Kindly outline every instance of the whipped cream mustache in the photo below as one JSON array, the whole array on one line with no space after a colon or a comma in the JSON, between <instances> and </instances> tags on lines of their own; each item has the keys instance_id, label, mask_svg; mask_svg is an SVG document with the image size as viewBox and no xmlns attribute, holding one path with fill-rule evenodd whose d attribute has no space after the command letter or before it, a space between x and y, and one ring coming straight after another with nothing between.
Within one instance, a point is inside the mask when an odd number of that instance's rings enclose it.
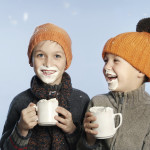
<instances>
[{"instance_id":1,"label":"whipped cream mustache","mask_svg":"<svg viewBox=\"0 0 150 150\"><path fill-rule=\"evenodd\" d=\"M112 91L114 91L118 86L118 79L114 77L118 77L117 76L113 71L112 69L106 69L105 72L105 77L107 77L106 82L107 80L108 85L108 89ZM111 78L110 80L108 79Z\"/></svg>"},{"instance_id":2,"label":"whipped cream mustache","mask_svg":"<svg viewBox=\"0 0 150 150\"><path fill-rule=\"evenodd\" d=\"M56 67L50 67L40 66L38 69L39 78L45 83L50 84L54 83L57 78L57 77L59 73L59 69Z\"/></svg>"}]
</instances>

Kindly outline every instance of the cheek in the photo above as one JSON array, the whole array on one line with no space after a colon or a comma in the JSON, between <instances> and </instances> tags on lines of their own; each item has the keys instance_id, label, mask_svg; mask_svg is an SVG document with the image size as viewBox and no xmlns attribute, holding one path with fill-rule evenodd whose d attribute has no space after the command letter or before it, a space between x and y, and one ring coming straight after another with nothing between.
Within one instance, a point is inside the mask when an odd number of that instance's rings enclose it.
<instances>
[{"instance_id":1,"label":"cheek","mask_svg":"<svg viewBox=\"0 0 150 150\"><path fill-rule=\"evenodd\" d=\"M61 62L60 65L61 70L65 70L66 66L66 61L65 60Z\"/></svg>"},{"instance_id":2,"label":"cheek","mask_svg":"<svg viewBox=\"0 0 150 150\"><path fill-rule=\"evenodd\" d=\"M65 62L62 66L62 70L65 71L66 65L66 64Z\"/></svg>"},{"instance_id":3,"label":"cheek","mask_svg":"<svg viewBox=\"0 0 150 150\"><path fill-rule=\"evenodd\" d=\"M105 70L103 66L103 71L102 69L104 76L105 74Z\"/></svg>"},{"instance_id":4,"label":"cheek","mask_svg":"<svg viewBox=\"0 0 150 150\"><path fill-rule=\"evenodd\" d=\"M33 62L33 66L35 71L37 72L38 68L41 66L42 66L40 62L35 59Z\"/></svg>"},{"instance_id":5,"label":"cheek","mask_svg":"<svg viewBox=\"0 0 150 150\"><path fill-rule=\"evenodd\" d=\"M33 67L34 67L34 72L37 73L38 72L38 68L35 64Z\"/></svg>"},{"instance_id":6,"label":"cheek","mask_svg":"<svg viewBox=\"0 0 150 150\"><path fill-rule=\"evenodd\" d=\"M122 69L124 68L118 65L117 65L113 67L113 70L117 75L122 74L124 69Z\"/></svg>"},{"instance_id":7,"label":"cheek","mask_svg":"<svg viewBox=\"0 0 150 150\"><path fill-rule=\"evenodd\" d=\"M60 72L64 72L65 68L66 68L66 64L61 62L62 63L58 63L54 66L56 66Z\"/></svg>"},{"instance_id":8,"label":"cheek","mask_svg":"<svg viewBox=\"0 0 150 150\"><path fill-rule=\"evenodd\" d=\"M103 65L103 70L102 70L104 74L106 72L104 71L108 68L106 68L106 64Z\"/></svg>"}]
</instances>

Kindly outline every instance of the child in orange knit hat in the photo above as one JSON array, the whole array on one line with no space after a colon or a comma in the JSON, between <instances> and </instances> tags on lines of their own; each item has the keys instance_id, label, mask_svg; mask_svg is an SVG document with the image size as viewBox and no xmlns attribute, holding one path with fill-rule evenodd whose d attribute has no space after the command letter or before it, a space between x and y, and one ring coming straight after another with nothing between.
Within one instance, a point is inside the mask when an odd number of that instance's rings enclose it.
<instances>
[{"instance_id":1,"label":"child in orange knit hat","mask_svg":"<svg viewBox=\"0 0 150 150\"><path fill-rule=\"evenodd\" d=\"M72 57L71 44L71 40L67 32L63 29L53 24L48 23L37 27L34 32L30 40L28 50L28 54L29 62L30 66L34 68L35 75L31 81L31 88L30 88L16 96L12 102L10 106L6 122L4 127L3 134L1 140L0 146L2 150L17 150L15 149L24 150L26 149L31 150L76 150L76 144L80 136L80 132L81 126L87 105L89 101L88 95L81 91L72 87L70 75L64 71L71 65ZM54 117L57 121L56 125L51 126L51 125L42 126L38 125L37 119L38 119L34 105L41 99L46 99L48 100L55 97L58 101L59 105L56 110L59 115Z\"/></svg>"},{"instance_id":2,"label":"child in orange knit hat","mask_svg":"<svg viewBox=\"0 0 150 150\"><path fill-rule=\"evenodd\" d=\"M144 32L129 32L127 33L120 34L115 37L108 40L103 49L102 56L105 63L103 68L103 72L110 92L106 94L96 96L90 101L87 112L85 116L84 123L85 132L80 140L78 144L78 150L141 150L150 150L150 96L145 90L145 82L150 82L150 33ZM113 108L114 113L121 113L122 115L123 121L121 126L113 137L109 138L100 139L96 139L94 135L98 134L98 132L92 129L102 125L93 123L97 119L89 110L92 106L98 106L109 107ZM116 127L119 123L119 118L116 118Z\"/></svg>"}]
</instances>

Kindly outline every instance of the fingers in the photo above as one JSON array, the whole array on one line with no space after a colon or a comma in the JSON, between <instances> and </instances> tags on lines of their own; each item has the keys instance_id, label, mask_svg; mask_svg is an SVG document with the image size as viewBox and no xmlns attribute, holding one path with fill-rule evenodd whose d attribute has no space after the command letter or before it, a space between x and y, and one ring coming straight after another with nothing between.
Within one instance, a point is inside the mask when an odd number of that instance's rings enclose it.
<instances>
[{"instance_id":1,"label":"fingers","mask_svg":"<svg viewBox=\"0 0 150 150\"><path fill-rule=\"evenodd\" d=\"M32 107L36 105L34 103L30 103L27 107L28 108L23 109L22 112L25 116L26 114L32 112L36 112L35 109L35 107Z\"/></svg>"},{"instance_id":2,"label":"fingers","mask_svg":"<svg viewBox=\"0 0 150 150\"><path fill-rule=\"evenodd\" d=\"M63 118L59 116L55 116L54 118L59 122L63 123L61 124L66 124L66 119Z\"/></svg>"},{"instance_id":3,"label":"fingers","mask_svg":"<svg viewBox=\"0 0 150 150\"><path fill-rule=\"evenodd\" d=\"M90 128L88 129L94 128L98 128L99 125L94 123L84 123L84 128Z\"/></svg>"},{"instance_id":4,"label":"fingers","mask_svg":"<svg viewBox=\"0 0 150 150\"><path fill-rule=\"evenodd\" d=\"M28 121L33 122L37 122L38 121L38 117L39 116L35 115L29 118L31 119Z\"/></svg>"},{"instance_id":5,"label":"fingers","mask_svg":"<svg viewBox=\"0 0 150 150\"><path fill-rule=\"evenodd\" d=\"M63 116L55 116L55 118L58 122L55 124L65 132L70 134L74 132L76 128L76 127L73 122L72 118L72 114L67 110L66 109L61 107L57 107L56 112L62 115Z\"/></svg>"},{"instance_id":6,"label":"fingers","mask_svg":"<svg viewBox=\"0 0 150 150\"><path fill-rule=\"evenodd\" d=\"M56 125L60 128L65 130L67 126L61 123L57 122Z\"/></svg>"},{"instance_id":7,"label":"fingers","mask_svg":"<svg viewBox=\"0 0 150 150\"><path fill-rule=\"evenodd\" d=\"M98 128L99 125L98 124L90 123L84 123L84 127L85 131L86 132L90 134L94 135L98 134L98 132L92 129L97 128Z\"/></svg>"},{"instance_id":8,"label":"fingers","mask_svg":"<svg viewBox=\"0 0 150 150\"><path fill-rule=\"evenodd\" d=\"M56 109L56 112L64 116L64 118L68 118L72 117L71 113L69 111L62 107L58 106Z\"/></svg>"},{"instance_id":9,"label":"fingers","mask_svg":"<svg viewBox=\"0 0 150 150\"><path fill-rule=\"evenodd\" d=\"M26 108L22 110L21 115L24 121L25 120L27 119L25 118L31 118L35 116L36 116L36 112L34 107L32 107L36 104L30 103L27 108Z\"/></svg>"},{"instance_id":10,"label":"fingers","mask_svg":"<svg viewBox=\"0 0 150 150\"><path fill-rule=\"evenodd\" d=\"M88 117L92 116L94 115L90 112L86 112L85 114L85 118Z\"/></svg>"},{"instance_id":11,"label":"fingers","mask_svg":"<svg viewBox=\"0 0 150 150\"><path fill-rule=\"evenodd\" d=\"M86 132L90 134L95 135L99 132L96 131L92 129L97 128L98 128L99 125L92 122L96 121L96 117L90 112L87 112L85 115L84 121L84 125L85 131Z\"/></svg>"},{"instance_id":12,"label":"fingers","mask_svg":"<svg viewBox=\"0 0 150 150\"><path fill-rule=\"evenodd\" d=\"M63 116L55 116L55 118L57 121L63 123L61 124L66 124L71 121L72 121L72 115L69 111L62 107L57 107L56 112L62 115Z\"/></svg>"},{"instance_id":13,"label":"fingers","mask_svg":"<svg viewBox=\"0 0 150 150\"><path fill-rule=\"evenodd\" d=\"M95 121L96 121L96 117L90 112L88 112L85 114L84 123L89 123Z\"/></svg>"},{"instance_id":14,"label":"fingers","mask_svg":"<svg viewBox=\"0 0 150 150\"><path fill-rule=\"evenodd\" d=\"M35 112L31 112L24 115L23 111L21 117L22 122L28 126L28 124L30 124L32 122L37 122L38 118L38 117Z\"/></svg>"},{"instance_id":15,"label":"fingers","mask_svg":"<svg viewBox=\"0 0 150 150\"><path fill-rule=\"evenodd\" d=\"M34 127L32 126L37 124L37 122L38 118L36 114L35 108L33 106L36 104L31 103L26 107L28 108L23 109L21 113L21 116L19 122L20 126L24 129L30 129Z\"/></svg>"},{"instance_id":16,"label":"fingers","mask_svg":"<svg viewBox=\"0 0 150 150\"><path fill-rule=\"evenodd\" d=\"M36 115L36 114L35 110L31 111L25 110L23 110L21 114L22 114L22 116L26 117L27 116L31 118L32 117Z\"/></svg>"},{"instance_id":17,"label":"fingers","mask_svg":"<svg viewBox=\"0 0 150 150\"><path fill-rule=\"evenodd\" d=\"M29 103L28 107L36 106L35 105L35 104L31 102L32 103Z\"/></svg>"},{"instance_id":18,"label":"fingers","mask_svg":"<svg viewBox=\"0 0 150 150\"><path fill-rule=\"evenodd\" d=\"M85 132L90 134L93 135L97 135L99 133L97 131L90 129L85 129Z\"/></svg>"}]
</instances>

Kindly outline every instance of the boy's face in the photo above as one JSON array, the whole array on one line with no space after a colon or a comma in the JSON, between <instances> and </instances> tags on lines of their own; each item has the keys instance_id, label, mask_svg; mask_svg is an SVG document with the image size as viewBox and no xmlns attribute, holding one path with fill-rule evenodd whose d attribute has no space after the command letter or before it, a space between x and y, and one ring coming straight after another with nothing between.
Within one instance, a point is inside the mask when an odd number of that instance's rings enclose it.
<instances>
[{"instance_id":1,"label":"boy's face","mask_svg":"<svg viewBox=\"0 0 150 150\"><path fill-rule=\"evenodd\" d=\"M34 67L34 71L39 78L45 83L52 85L57 85L61 83L62 76L65 70L66 64L66 58L64 52L62 48L58 43L52 41L46 40L48 41L43 41L38 44L34 49L32 58L32 62L31 67L32 65Z\"/></svg>"},{"instance_id":2,"label":"boy's face","mask_svg":"<svg viewBox=\"0 0 150 150\"><path fill-rule=\"evenodd\" d=\"M136 89L142 84L144 77L144 75L137 70L131 65L126 61L120 57L113 54L107 53L106 54L104 60L105 64L103 70L104 75L106 80L107 81L109 90L115 91L126 92L131 91Z\"/></svg>"}]
</instances>

